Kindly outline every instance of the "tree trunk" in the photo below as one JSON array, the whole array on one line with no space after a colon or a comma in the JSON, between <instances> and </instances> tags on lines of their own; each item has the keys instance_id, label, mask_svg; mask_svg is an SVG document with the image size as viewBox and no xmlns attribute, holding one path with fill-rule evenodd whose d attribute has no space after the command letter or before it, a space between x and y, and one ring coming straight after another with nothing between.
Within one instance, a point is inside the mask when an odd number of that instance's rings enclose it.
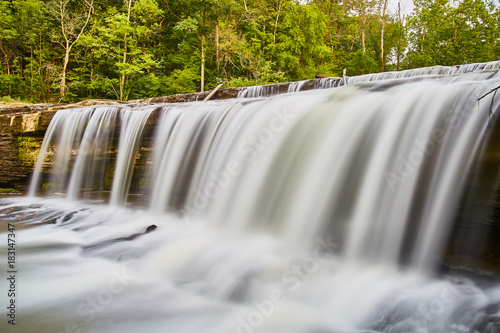
<instances>
[{"instance_id":1,"label":"tree trunk","mask_svg":"<svg viewBox=\"0 0 500 333\"><path fill-rule=\"evenodd\" d=\"M365 29L366 31L366 10L367 0L363 0L362 13L362 41L363 53L366 53L366 43L365 45L366 34Z\"/></svg>"},{"instance_id":2,"label":"tree trunk","mask_svg":"<svg viewBox=\"0 0 500 333\"><path fill-rule=\"evenodd\" d=\"M4 49L2 44L0 41L0 49L2 52L5 58L5 61L7 70L7 74L10 75L10 66L9 62L8 55Z\"/></svg>"},{"instance_id":3,"label":"tree trunk","mask_svg":"<svg viewBox=\"0 0 500 333\"><path fill-rule=\"evenodd\" d=\"M19 70L20 78L24 78L23 61L23 59L21 55L17 58L19 58Z\"/></svg>"},{"instance_id":4,"label":"tree trunk","mask_svg":"<svg viewBox=\"0 0 500 333\"><path fill-rule=\"evenodd\" d=\"M402 33L401 28L402 30L401 21L401 1L399 1L398 4L398 23L399 29L398 35L399 33L398 40L397 59L397 69L399 72L400 68L401 48L401 37Z\"/></svg>"},{"instance_id":5,"label":"tree trunk","mask_svg":"<svg viewBox=\"0 0 500 333\"><path fill-rule=\"evenodd\" d=\"M282 0L278 0L277 16L276 17L274 29L273 36L273 45L276 45L276 41L277 29L279 21L279 19L281 11L282 4Z\"/></svg>"},{"instance_id":6,"label":"tree trunk","mask_svg":"<svg viewBox=\"0 0 500 333\"><path fill-rule=\"evenodd\" d=\"M387 4L387 0L384 0L382 15L382 20L381 39L381 71L384 72L385 70L385 63L384 44L384 39L385 29L386 19L385 17Z\"/></svg>"},{"instance_id":7,"label":"tree trunk","mask_svg":"<svg viewBox=\"0 0 500 333\"><path fill-rule=\"evenodd\" d=\"M201 84L200 91L203 92L204 92L204 86L205 72L204 74L205 68L205 58L204 47L205 37L203 34L201 41Z\"/></svg>"},{"instance_id":8,"label":"tree trunk","mask_svg":"<svg viewBox=\"0 0 500 333\"><path fill-rule=\"evenodd\" d=\"M273 37L273 43L274 47L276 45L276 41L277 31L279 20L280 14L281 12L282 0L278 0L277 14L274 26ZM273 59L274 51L275 50L273 47L273 51L271 54L270 60L272 63ZM264 28L265 30L265 27Z\"/></svg>"},{"instance_id":9,"label":"tree trunk","mask_svg":"<svg viewBox=\"0 0 500 333\"><path fill-rule=\"evenodd\" d=\"M123 101L124 93L125 79L125 74L120 74L119 88L120 92L119 93L119 97L120 101ZM128 40L128 35L126 32L124 35L124 48L123 55L122 64L126 64L127 59L128 45L127 38ZM127 24L129 24L130 20L131 12L132 0L129 0L127 4Z\"/></svg>"},{"instance_id":10,"label":"tree trunk","mask_svg":"<svg viewBox=\"0 0 500 333\"><path fill-rule=\"evenodd\" d=\"M40 30L39 41L39 64L38 73L41 78L42 75L42 42L42 34Z\"/></svg>"},{"instance_id":11,"label":"tree trunk","mask_svg":"<svg viewBox=\"0 0 500 333\"><path fill-rule=\"evenodd\" d=\"M67 91L66 80L67 66L69 62L69 57L71 49L70 44L66 43L64 60L63 61L63 66L61 83L60 88L60 95L64 97L65 96Z\"/></svg>"},{"instance_id":12,"label":"tree trunk","mask_svg":"<svg viewBox=\"0 0 500 333\"><path fill-rule=\"evenodd\" d=\"M72 21L68 15L68 11L66 8L67 2L60 1L57 13L57 19L59 20L61 27L61 31L65 41L65 45L63 46L65 51L65 55L63 61L63 66L61 82L60 88L60 92L61 96L65 96L68 90L66 84L66 76L70 53L72 48L79 39L83 33L90 19L91 14L93 10L93 6L94 0L89 3L89 10L87 14L86 19L78 34L73 39L72 34L74 30L75 21Z\"/></svg>"},{"instance_id":13,"label":"tree trunk","mask_svg":"<svg viewBox=\"0 0 500 333\"><path fill-rule=\"evenodd\" d=\"M216 30L216 66L217 71L219 71L220 67L220 62L219 45L219 25L217 21L215 28Z\"/></svg>"},{"instance_id":14,"label":"tree trunk","mask_svg":"<svg viewBox=\"0 0 500 333\"><path fill-rule=\"evenodd\" d=\"M11 76L10 75L10 67L8 55L4 49L2 44L0 41L0 49L4 55L5 59L6 66L7 70L7 75ZM9 81L9 95L10 97L12 88L11 83Z\"/></svg>"},{"instance_id":15,"label":"tree trunk","mask_svg":"<svg viewBox=\"0 0 500 333\"><path fill-rule=\"evenodd\" d=\"M30 74L31 72L30 81L30 101L32 104L33 100L33 83L34 79L33 68L33 46L31 42L30 44Z\"/></svg>"}]
</instances>

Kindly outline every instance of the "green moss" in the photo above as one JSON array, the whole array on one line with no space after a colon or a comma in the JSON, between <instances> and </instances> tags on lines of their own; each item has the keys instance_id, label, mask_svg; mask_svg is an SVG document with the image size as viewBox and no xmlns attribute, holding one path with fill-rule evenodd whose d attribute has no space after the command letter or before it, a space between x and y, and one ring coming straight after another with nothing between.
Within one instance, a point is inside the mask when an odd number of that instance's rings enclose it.
<instances>
[{"instance_id":1,"label":"green moss","mask_svg":"<svg viewBox=\"0 0 500 333\"><path fill-rule=\"evenodd\" d=\"M39 131L41 127L42 120L42 116L41 112L38 112L35 117L34 120L35 125L36 123L35 127L35 131Z\"/></svg>"},{"instance_id":2,"label":"green moss","mask_svg":"<svg viewBox=\"0 0 500 333\"><path fill-rule=\"evenodd\" d=\"M139 188L142 189L152 189L152 178L141 178L139 182Z\"/></svg>"},{"instance_id":3,"label":"green moss","mask_svg":"<svg viewBox=\"0 0 500 333\"><path fill-rule=\"evenodd\" d=\"M19 159L23 165L30 167L34 167L36 163L41 146L41 141L31 137L18 136L17 139L17 154Z\"/></svg>"},{"instance_id":4,"label":"green moss","mask_svg":"<svg viewBox=\"0 0 500 333\"><path fill-rule=\"evenodd\" d=\"M22 193L19 190L12 188L0 188L0 193Z\"/></svg>"},{"instance_id":5,"label":"green moss","mask_svg":"<svg viewBox=\"0 0 500 333\"><path fill-rule=\"evenodd\" d=\"M44 183L42 186L42 188L44 191L53 192L60 189L61 188L60 184L52 183Z\"/></svg>"},{"instance_id":6,"label":"green moss","mask_svg":"<svg viewBox=\"0 0 500 333\"><path fill-rule=\"evenodd\" d=\"M22 144L31 143L33 142L33 138L31 137L17 137L18 144Z\"/></svg>"},{"instance_id":7,"label":"green moss","mask_svg":"<svg viewBox=\"0 0 500 333\"><path fill-rule=\"evenodd\" d=\"M112 184L115 170L116 162L115 160L112 160L108 165L106 169L105 179L104 180L106 189L111 189Z\"/></svg>"}]
</instances>

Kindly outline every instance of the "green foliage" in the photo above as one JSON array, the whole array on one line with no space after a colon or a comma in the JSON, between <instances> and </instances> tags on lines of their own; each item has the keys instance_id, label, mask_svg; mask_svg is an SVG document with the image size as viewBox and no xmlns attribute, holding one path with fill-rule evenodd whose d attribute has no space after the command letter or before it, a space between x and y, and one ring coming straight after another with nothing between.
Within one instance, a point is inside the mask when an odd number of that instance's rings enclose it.
<instances>
[{"instance_id":1,"label":"green foliage","mask_svg":"<svg viewBox=\"0 0 500 333\"><path fill-rule=\"evenodd\" d=\"M2 96L1 98L0 96L0 101L3 102L9 102L7 103L15 101L11 96Z\"/></svg>"},{"instance_id":2,"label":"green foliage","mask_svg":"<svg viewBox=\"0 0 500 333\"><path fill-rule=\"evenodd\" d=\"M361 49L354 53L353 53L347 63L347 71L351 76L355 75L359 75L371 73L375 73L379 71L379 67L377 61L372 58L369 54L370 52L363 52Z\"/></svg>"},{"instance_id":3,"label":"green foliage","mask_svg":"<svg viewBox=\"0 0 500 333\"><path fill-rule=\"evenodd\" d=\"M381 48L382 16L382 0L367 1L366 12L361 1L320 0L301 1L295 0L94 0L90 19L79 39L77 33L84 24L90 0L0 0L0 95L33 102L74 102L89 98L136 99L164 95L199 91L203 65L205 87L210 88L223 81L229 86L242 86L308 79L318 74L341 76L344 68L350 76L375 72L436 65L449 65L496 60L500 58L500 12L496 3L490 0L415 0L415 10L407 17L391 11L385 14L384 55ZM68 48L61 26L61 18L54 9L63 4L70 10L64 19L68 23L67 36L70 41L76 41L70 50L65 72L62 63ZM64 72L67 90L60 92Z\"/></svg>"},{"instance_id":4,"label":"green foliage","mask_svg":"<svg viewBox=\"0 0 500 333\"><path fill-rule=\"evenodd\" d=\"M454 65L458 64L489 61L499 59L496 53L499 43L500 33L498 27L498 10L492 1L474 0L461 0L457 6L446 0L433 1L425 0L415 1L416 7L408 23L410 31L410 51L407 58L406 67L441 65Z\"/></svg>"},{"instance_id":5,"label":"green foliage","mask_svg":"<svg viewBox=\"0 0 500 333\"><path fill-rule=\"evenodd\" d=\"M161 86L160 90L163 95L168 95L180 93L187 93L197 91L198 83L200 79L200 75L197 71L197 68L190 67L186 67L184 70L176 69L167 76L163 77L160 82L161 82Z\"/></svg>"}]
</instances>

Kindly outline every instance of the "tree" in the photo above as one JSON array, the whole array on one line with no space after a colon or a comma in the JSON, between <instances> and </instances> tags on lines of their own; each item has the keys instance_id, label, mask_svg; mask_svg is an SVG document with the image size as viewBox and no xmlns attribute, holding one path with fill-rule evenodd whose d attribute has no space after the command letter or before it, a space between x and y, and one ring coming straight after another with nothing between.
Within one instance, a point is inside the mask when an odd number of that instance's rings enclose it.
<instances>
[{"instance_id":1,"label":"tree","mask_svg":"<svg viewBox=\"0 0 500 333\"><path fill-rule=\"evenodd\" d=\"M4 72L6 76L2 78L1 82L7 82L8 90L8 95L10 96L12 92L12 86L10 80L11 70L12 48L11 44L13 40L17 37L17 32L14 27L15 18L13 14L10 1L2 0L0 2L0 11L2 14L0 17L0 51L2 54L5 66Z\"/></svg>"},{"instance_id":2,"label":"tree","mask_svg":"<svg viewBox=\"0 0 500 333\"><path fill-rule=\"evenodd\" d=\"M465 63L488 61L494 59L494 49L499 36L494 17L494 5L492 1L474 0L462 0L456 5L452 6L451 2L444 0L433 1L425 0L415 1L416 8L409 21L411 47L408 57L407 67L415 67L437 65L453 65Z\"/></svg>"},{"instance_id":3,"label":"tree","mask_svg":"<svg viewBox=\"0 0 500 333\"><path fill-rule=\"evenodd\" d=\"M315 4L300 5L296 3L290 2L284 16L281 31L277 38L278 42L276 46L276 62L280 69L287 73L289 78L293 80L311 78L324 68L328 71L332 54L330 49L325 42L326 26L327 17L323 14Z\"/></svg>"},{"instance_id":4,"label":"tree","mask_svg":"<svg viewBox=\"0 0 500 333\"><path fill-rule=\"evenodd\" d=\"M176 93L192 92L211 88L224 80L231 86L262 84L312 78L317 74L340 76L345 68L350 75L435 65L448 65L496 60L500 57L500 12L496 3L491 0L415 0L415 11L407 18L399 11L394 15L387 13L391 3L387 0L311 0L306 2L295 0L152 0L0 0L0 94L32 101L75 101L88 98L136 99ZM51 47L56 43L62 47Z\"/></svg>"},{"instance_id":5,"label":"tree","mask_svg":"<svg viewBox=\"0 0 500 333\"><path fill-rule=\"evenodd\" d=\"M385 68L385 62L384 43L384 39L386 20L386 19L387 0L383 0L383 6L381 17L382 22L381 37L381 71L384 72Z\"/></svg>"},{"instance_id":6,"label":"tree","mask_svg":"<svg viewBox=\"0 0 500 333\"><path fill-rule=\"evenodd\" d=\"M68 90L66 82L67 69L71 52L74 46L79 40L88 24L93 10L94 0L90 0L90 2L86 0L81 1L81 12L75 9L76 4L72 3L71 0L57 0L48 4L47 7L52 16L60 25L59 36L55 36L55 41L63 47L64 51L63 65L62 67L60 87L60 95L64 97Z\"/></svg>"},{"instance_id":7,"label":"tree","mask_svg":"<svg viewBox=\"0 0 500 333\"><path fill-rule=\"evenodd\" d=\"M367 4L367 0L362 0L361 13L361 18L362 22L361 26L362 32L362 42L363 52L366 53L366 46L365 42L366 36L366 18Z\"/></svg>"},{"instance_id":8,"label":"tree","mask_svg":"<svg viewBox=\"0 0 500 333\"><path fill-rule=\"evenodd\" d=\"M155 81L155 76L152 72L158 63L148 44L158 36L157 32L163 13L159 8L157 2L153 0L126 0L124 8L108 8L104 20L98 21L95 28L83 38L82 42L90 47L95 58L101 63L103 67L107 67L105 78L108 86L112 91L118 100L123 101L129 98L135 83L148 76Z\"/></svg>"}]
</instances>

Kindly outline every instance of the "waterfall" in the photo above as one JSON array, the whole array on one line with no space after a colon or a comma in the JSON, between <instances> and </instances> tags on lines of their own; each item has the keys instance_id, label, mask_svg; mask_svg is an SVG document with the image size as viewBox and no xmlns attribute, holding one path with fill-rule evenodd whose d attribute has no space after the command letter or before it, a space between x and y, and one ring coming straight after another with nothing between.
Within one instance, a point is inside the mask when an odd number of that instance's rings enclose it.
<instances>
[{"instance_id":1,"label":"waterfall","mask_svg":"<svg viewBox=\"0 0 500 333\"><path fill-rule=\"evenodd\" d=\"M42 331L60 329L69 319L83 331L217 332L499 332L500 285L494 277L479 281L459 275L440 276L446 249L471 171L484 148L484 140L495 127L500 100L488 93L500 85L500 62L349 77L318 80L321 89L301 91L305 80L289 86L287 95L263 86L247 88L240 97L271 97L176 104L107 106L80 108L58 111L47 130L30 189L30 197L0 203L0 217L19 220L38 226L19 230L25 243L21 259L27 291L37 295L21 299L28 314ZM59 198L34 198L48 182L57 189ZM61 318L39 318L37 313L48 306ZM132 190L145 198L133 208L129 194ZM88 202L102 192L110 192L107 199ZM123 281L120 291L106 287Z\"/></svg>"},{"instance_id":2,"label":"waterfall","mask_svg":"<svg viewBox=\"0 0 500 333\"><path fill-rule=\"evenodd\" d=\"M118 115L119 109L114 107L101 107L95 109L87 124L72 172L68 187L68 197L71 199L79 199L81 189L86 189L101 188L104 179L103 174L106 167L105 162L102 157L107 151L113 136L116 119Z\"/></svg>"},{"instance_id":3,"label":"waterfall","mask_svg":"<svg viewBox=\"0 0 500 333\"><path fill-rule=\"evenodd\" d=\"M83 134L82 126L87 122L89 117L93 110L89 108L84 110L75 109L70 111L66 110L59 111L54 117L49 125L38 157L30 187L29 195L34 196L37 188L40 184L40 179L44 162L48 152L49 146L53 141L58 139L58 141L55 145L58 151L54 167L54 174L50 183L64 184L65 182L68 167L67 162L69 161L67 157L72 153L72 149L78 146L78 142ZM55 137L59 134L59 138Z\"/></svg>"},{"instance_id":4,"label":"waterfall","mask_svg":"<svg viewBox=\"0 0 500 333\"><path fill-rule=\"evenodd\" d=\"M328 78L323 78L319 79L319 81L315 83L314 88L317 89L327 89L337 87L344 85L345 85L344 78L340 79L335 77L326 77Z\"/></svg>"},{"instance_id":5,"label":"waterfall","mask_svg":"<svg viewBox=\"0 0 500 333\"><path fill-rule=\"evenodd\" d=\"M306 82L304 79L303 81L299 81L290 83L289 87L288 88L288 92L297 92L301 91L301 89L305 83Z\"/></svg>"},{"instance_id":6,"label":"waterfall","mask_svg":"<svg viewBox=\"0 0 500 333\"><path fill-rule=\"evenodd\" d=\"M255 86L247 87L243 89L239 92L237 97L240 98L247 98L264 97L268 97L274 95L279 94L279 87L275 85L263 85L259 86Z\"/></svg>"},{"instance_id":7,"label":"waterfall","mask_svg":"<svg viewBox=\"0 0 500 333\"><path fill-rule=\"evenodd\" d=\"M67 196L74 200L87 190L106 188L104 176L109 163L104 156L111 147L113 136L119 136L110 199L111 204L125 204L134 165L146 122L155 110L160 114L154 146L154 172L149 207L154 213L176 212L188 219L204 218L208 223L224 226L237 233L263 229L278 236L290 244L300 244L306 249L312 247L317 236L332 229L346 260L367 260L398 264L405 239L414 245L409 255L413 264L420 269L431 269L439 252L460 198L450 193L460 193L488 122L490 103L475 101L493 86L499 74L488 71L467 73L461 76L429 77L426 70L425 81L395 82L389 85L368 82L324 91L312 91L250 102L220 101L158 107L106 107L66 110L59 113L48 130L45 142L50 142L52 137L60 137L54 169L67 169L78 136L76 128L85 128L68 185L61 183L56 188L68 188ZM46 154L45 145L41 153L31 192L40 185L38 172ZM408 230L417 231L417 236L408 236ZM118 120L120 135L114 132Z\"/></svg>"},{"instance_id":8,"label":"waterfall","mask_svg":"<svg viewBox=\"0 0 500 333\"><path fill-rule=\"evenodd\" d=\"M123 204L126 202L126 198L130 184L135 160L137 155L145 124L149 117L156 107L147 107L139 111L127 109L122 111L122 129L120 133L118 154L116 160L116 169L114 173L114 179L112 187L110 203L116 205Z\"/></svg>"}]
</instances>

